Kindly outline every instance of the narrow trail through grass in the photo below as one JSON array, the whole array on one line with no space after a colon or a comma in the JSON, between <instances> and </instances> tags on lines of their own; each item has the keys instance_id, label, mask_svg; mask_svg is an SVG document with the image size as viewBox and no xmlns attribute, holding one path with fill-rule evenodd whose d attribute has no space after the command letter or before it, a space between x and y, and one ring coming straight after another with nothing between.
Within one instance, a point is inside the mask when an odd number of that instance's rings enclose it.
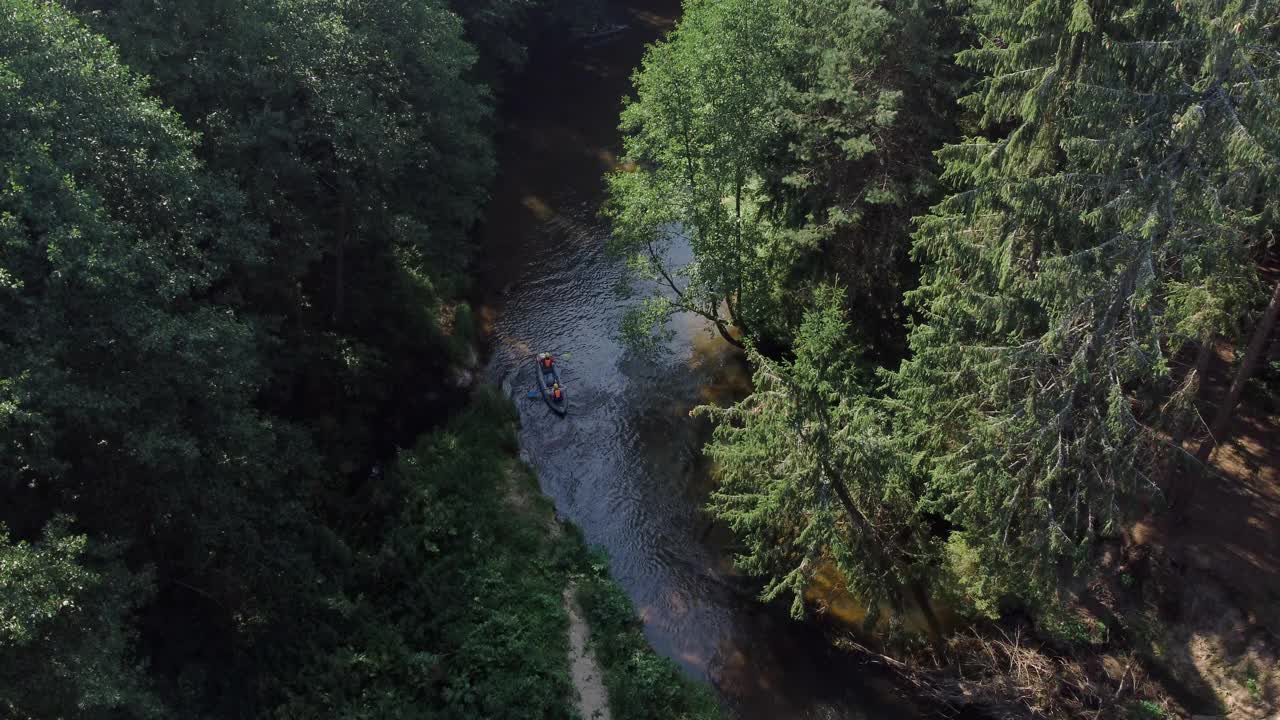
<instances>
[{"instance_id":1,"label":"narrow trail through grass","mask_svg":"<svg viewBox=\"0 0 1280 720\"><path fill-rule=\"evenodd\" d=\"M571 677L577 693L576 704L579 715L586 720L612 720L608 699L608 694L603 681L603 672L588 641L590 629L576 600L576 583L571 583L565 590L563 597L564 607L569 619L569 630Z\"/></svg>"}]
</instances>

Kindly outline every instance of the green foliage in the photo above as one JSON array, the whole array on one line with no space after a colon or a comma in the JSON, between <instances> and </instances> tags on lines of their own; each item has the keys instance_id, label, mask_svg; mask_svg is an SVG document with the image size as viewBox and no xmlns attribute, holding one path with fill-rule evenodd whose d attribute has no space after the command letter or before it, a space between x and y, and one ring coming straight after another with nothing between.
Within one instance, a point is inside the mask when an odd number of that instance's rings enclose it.
<instances>
[{"instance_id":1,"label":"green foliage","mask_svg":"<svg viewBox=\"0 0 1280 720\"><path fill-rule=\"evenodd\" d=\"M470 254L466 234L479 212L492 171L488 91L467 77L475 59L458 18L436 2L94 3L64 3L121 44L121 53L54 3L2 0L0 10L0 104L0 169L0 484L7 490L0 517L21 540L34 537L49 517L68 512L92 549L120 537L123 560L84 565L124 593L154 574L154 592L117 602L85 575L82 620L62 622L43 650L57 667L42 698L8 691L22 683L7 674L0 695L33 707L32 716L146 715L144 675L175 715L256 716L288 701L309 659L337 652L376 576L372 555L395 524L403 479L368 470L400 437L409 438L459 402L429 405L452 353L433 319L437 300L461 289L456 275ZM376 655L401 641L373 631ZM145 656L158 672L136 672ZM98 632L97 646L80 636Z\"/></svg>"},{"instance_id":2,"label":"green foliage","mask_svg":"<svg viewBox=\"0 0 1280 720\"><path fill-rule=\"evenodd\" d=\"M512 31L532 6L525 0L404 0L0 1L0 363L0 710L19 717L570 717L561 591L569 573L587 572L581 589L619 717L713 717L711 697L647 651L627 598L586 565L576 539L551 539L541 518L508 511L513 411L492 391L382 472L377 462L464 403L439 395L449 365L473 362L471 309L455 301L467 289L468 237L493 175L491 81L521 62ZM1067 646L1106 643L1106 628L1062 613L1053 599L1064 566L1087 568L1094 541L1125 523L1194 419L1199 381L1186 359L1237 327L1258 294L1256 259L1280 225L1280 56L1275 55L1277 12L1271 3L975 0L941 6L912 0L689 0L681 28L649 52L623 116L628 165L608 179L615 248L658 293L628 316L623 333L658 347L672 312L696 312L752 351L756 392L731 408L703 408L718 424L709 450L723 476L711 508L743 538L742 566L768 578L765 597L801 593L821 563L833 564L867 605L901 607L906 592L942 585L968 613L990 618L1012 597L1040 604L1042 631ZM904 253L908 222L942 187L952 193L915 222L922 285L899 304L916 271ZM869 361L894 359L909 325L911 357L881 389ZM969 71L979 76L956 118L950 98ZM973 135L939 152L941 175L930 153L959 124ZM963 31L980 40L948 64ZM436 325L452 306L455 338ZM687 242L691 261L670 260Z\"/></svg>"},{"instance_id":3,"label":"green foliage","mask_svg":"<svg viewBox=\"0 0 1280 720\"><path fill-rule=\"evenodd\" d=\"M550 537L544 519L508 511L515 414L494 390L479 391L466 412L382 471L377 459L464 400L432 404L449 364L475 362L471 309L453 300L464 288L469 239L493 171L489 91L471 76L477 54L463 38L463 21L437 0L143 2L0 0L0 106L0 207L0 482L6 489L0 536L0 714L17 717L570 718L566 623L560 595L582 549ZM521 15L525 2L468 5L468 27L478 36ZM459 337L447 339L435 322L447 302ZM91 32L62 6L121 45Z\"/></svg>"},{"instance_id":4,"label":"green foliage","mask_svg":"<svg viewBox=\"0 0 1280 720\"><path fill-rule=\"evenodd\" d=\"M496 389L482 388L467 411L399 457L395 471L409 494L398 526L370 562L371 593L352 601L345 640L339 650L314 661L283 694L289 699L275 713L278 718L346 717L363 718L571 718L567 620L562 603L562 590L574 577L606 678L612 713L623 720L647 718L719 718L710 690L683 677L673 662L656 656L643 637L629 599L609 579L602 559L590 559L580 537L569 528L553 533L548 523L550 513L531 475L516 468L513 407Z\"/></svg>"},{"instance_id":5,"label":"green foliage","mask_svg":"<svg viewBox=\"0 0 1280 720\"><path fill-rule=\"evenodd\" d=\"M1037 617L1037 628L1047 640L1066 647L1076 647L1095 646L1105 644L1109 636L1106 626L1099 621L1085 617L1069 608L1057 604L1045 608Z\"/></svg>"},{"instance_id":6,"label":"green foliage","mask_svg":"<svg viewBox=\"0 0 1280 720\"><path fill-rule=\"evenodd\" d=\"M759 211L755 188L765 153L778 134L767 99L782 87L785 56L778 27L782 19L776 3L726 0L688 3L680 26L668 41L651 47L635 80L637 100L628 103L622 115L627 157L634 167L610 175L611 202L606 212L614 227L614 251L630 259L632 267L666 294L668 310L695 312L718 324L724 333L732 323L752 330L768 327L769 297L777 285L770 276L773 255L786 252ZM682 268L669 268L666 256L674 243L688 242L695 260ZM721 317L721 304L727 304L728 317Z\"/></svg>"},{"instance_id":7,"label":"green foliage","mask_svg":"<svg viewBox=\"0 0 1280 720\"><path fill-rule=\"evenodd\" d=\"M477 55L464 39L462 21L439 0L358 1L335 4L305 0L178 2L65 0L89 24L117 43L126 62L152 78L154 91L200 133L199 158L243 189L251 216L270 233L257 249L265 265L233 265L228 298L258 319L269 377L260 399L272 415L305 421L327 468L354 481L378 455L390 451L389 437L410 444L426 418L443 416L448 410L405 399L430 397L448 366L447 342L434 322L433 307L466 289L462 271L470 256L469 230L479 216L494 169L490 132L491 101L487 88L469 78Z\"/></svg>"},{"instance_id":8,"label":"green foliage","mask_svg":"<svg viewBox=\"0 0 1280 720\"><path fill-rule=\"evenodd\" d=\"M152 580L148 573L130 573L119 559L119 546L90 544L86 536L74 534L68 517L57 517L46 526L39 542L12 541L0 524L0 689L0 707L6 717L23 718L58 717L73 707L80 718L162 718L161 706L150 691L145 669L133 659L135 638L130 615L151 595Z\"/></svg>"},{"instance_id":9,"label":"green foliage","mask_svg":"<svg viewBox=\"0 0 1280 720\"><path fill-rule=\"evenodd\" d=\"M16 535L0 534L0 714L28 717L141 718L153 717L570 718L566 623L560 596L576 559L539 518L506 510L515 412L496 391L484 390L446 429L425 436L385 474L375 462L394 442L460 403L423 407L449 362L474 362L470 308L455 305L459 338L446 339L434 323L439 304L461 290L468 238L492 174L489 92L469 76L476 57L456 16L435 0L236 3L65 2L85 20L121 44L122 57L152 78L150 84L120 63L117 50L54 3L0 0L0 134L11 141L0 146L0 455L7 495L0 517ZM493 3L489 10L508 19L523 3Z\"/></svg>"},{"instance_id":10,"label":"green foliage","mask_svg":"<svg viewBox=\"0 0 1280 720\"><path fill-rule=\"evenodd\" d=\"M1256 663L1251 659L1246 662L1244 669L1242 681L1246 690L1251 698L1256 701L1262 699L1263 693L1263 689L1259 679L1259 672Z\"/></svg>"},{"instance_id":11,"label":"green foliage","mask_svg":"<svg viewBox=\"0 0 1280 720\"><path fill-rule=\"evenodd\" d=\"M937 197L933 151L955 133L953 103L961 75L949 58L960 41L953 11L939 3L871 0L790 0L781 3L790 21L783 29L796 53L789 68L787 89L775 114L785 136L785 150L773 149L763 176L763 197L775 221L814 246L799 258L790 283L793 292L835 276L846 289L849 306L858 309L853 326L875 356L889 362L903 353L904 333L901 293L913 285L915 272L908 259L910 220ZM795 308L786 311L793 327L801 316Z\"/></svg>"},{"instance_id":12,"label":"green foliage","mask_svg":"<svg viewBox=\"0 0 1280 720\"><path fill-rule=\"evenodd\" d=\"M940 589L954 606L964 611L966 615L994 620L999 619L1002 599L1018 594L1007 584L1008 578L989 572L977 550L971 545L964 532L953 532L946 539L942 549L942 567L946 580L938 584Z\"/></svg>"},{"instance_id":13,"label":"green foliage","mask_svg":"<svg viewBox=\"0 0 1280 720\"><path fill-rule=\"evenodd\" d=\"M922 285L909 299L923 319L911 332L912 357L896 378L902 426L929 481L924 507L963 530L984 569L1031 598L1051 594L1061 563L1082 568L1098 535L1116 532L1141 494L1151 494L1170 437L1188 424L1196 386L1184 361L1192 347L1229 330L1257 288L1249 252L1275 225L1278 157L1276 59L1257 44L1274 34L1274 12L1256 4L1184 3L1180 11L1163 2L1112 3L987 1L974 3L970 20L984 41L958 58L984 77L963 103L987 133L943 149L944 177L956 191L920 220L914 253L924 266Z\"/></svg>"},{"instance_id":14,"label":"green foliage","mask_svg":"<svg viewBox=\"0 0 1280 720\"><path fill-rule=\"evenodd\" d=\"M490 111L485 89L465 78L477 55L463 40L460 20L436 0L359 1L336 5L305 0L276 0L247 4L230 0L164 3L67 0L91 25L119 44L125 60L154 79L154 89L202 134L201 154L213 167L234 172L256 212L271 223L275 235L293 242L278 248L277 268L297 273L345 240L353 252L372 242L371 251L393 239L424 251L428 263L453 267L463 256L465 233L476 219L494 166L483 122Z\"/></svg>"},{"instance_id":15,"label":"green foliage","mask_svg":"<svg viewBox=\"0 0 1280 720\"><path fill-rule=\"evenodd\" d=\"M158 605L148 608L167 637L146 637L157 664L193 689L174 701L185 715L215 697L233 712L246 712L258 702L251 689L261 672L303 645L303 628L327 630L334 619L322 596L342 575L343 544L315 513L323 474L303 431L257 407L268 378L259 324L242 312L229 278L270 262L266 233L245 216L242 196L203 168L192 154L193 137L117 59L114 49L52 3L6 0L0 13L0 49L6 81L0 85L3 137L24 139L0 147L1 266L7 279L0 323L0 441L6 449L0 463L11 494L0 515L20 537L31 537L43 519L56 513L71 513L89 537L128 540L130 565L155 564ZM171 637L191 638L202 652L183 651Z\"/></svg>"},{"instance_id":16,"label":"green foliage","mask_svg":"<svg viewBox=\"0 0 1280 720\"><path fill-rule=\"evenodd\" d=\"M520 69L526 60L525 48L513 33L525 20L530 11L539 5L545 4L545 0L450 0L449 5L462 19L465 25L468 39L480 50L481 62L480 73L492 82L502 75ZM565 4L563 0L555 4Z\"/></svg>"},{"instance_id":17,"label":"green foliage","mask_svg":"<svg viewBox=\"0 0 1280 720\"><path fill-rule=\"evenodd\" d=\"M839 288L818 288L818 306L808 312L796 335L795 360L780 364L751 352L756 369L753 394L730 408L700 407L697 412L710 416L718 425L706 451L719 467L720 484L711 499L710 510L733 528L746 548L737 560L744 569L769 578L763 596L767 601L788 590L794 595L793 614L801 615L803 591L824 562L833 562L849 583L849 589L874 611L883 602L898 610L904 605L903 587L918 580L912 565L924 559L920 536L915 533L911 489L898 453L886 431L885 417L875 402L865 398L860 349L849 344L849 328Z\"/></svg>"},{"instance_id":18,"label":"green foliage","mask_svg":"<svg viewBox=\"0 0 1280 720\"><path fill-rule=\"evenodd\" d=\"M686 679L674 662L654 654L643 634L633 606L623 591L608 578L606 560L598 555L591 563L591 571L578 580L578 598L591 629L591 639L597 658L603 667L612 716L621 720L714 720L722 715L708 687Z\"/></svg>"},{"instance_id":19,"label":"green foliage","mask_svg":"<svg viewBox=\"0 0 1280 720\"><path fill-rule=\"evenodd\" d=\"M838 275L862 308L860 327L882 347L881 335L899 333L898 298L908 273L905 252L911 209L922 209L933 187L931 149L945 132L946 120L924 119L949 93L947 80L936 73L944 58L933 42L945 13L924 3L814 0L718 0L687 3L681 25L665 42L651 47L635 80L636 96L621 115L629 165L610 176L610 201L605 213L614 227L614 249L667 300L666 311L697 312L723 329L734 324L755 340L787 340L802 318L797 295L806 297L816 282ZM681 266L670 260L673 247L688 243L693 260ZM922 113L909 121L898 114L905 107Z\"/></svg>"},{"instance_id":20,"label":"green foliage","mask_svg":"<svg viewBox=\"0 0 1280 720\"><path fill-rule=\"evenodd\" d=\"M1161 705L1149 700L1143 700L1131 704L1128 711L1129 717L1135 720L1163 720L1169 717L1168 713Z\"/></svg>"},{"instance_id":21,"label":"green foliage","mask_svg":"<svg viewBox=\"0 0 1280 720\"><path fill-rule=\"evenodd\" d=\"M5 57L0 99L8 110L0 121L4 137L24 139L0 148L0 237L5 284L0 335L4 447L3 469L10 481L106 507L127 477L129 502L116 506L131 521L165 531L168 498L195 485L214 486L200 493L216 503L216 489L252 475L270 475L262 455L273 443L274 435L249 406L261 376L249 327L209 294L234 258L253 259L257 235L240 217L237 195L202 174L190 151L191 138L174 116L146 95L139 79L119 64L111 47L50 5L7 0L0 28L0 56Z\"/></svg>"},{"instance_id":22,"label":"green foliage","mask_svg":"<svg viewBox=\"0 0 1280 720\"><path fill-rule=\"evenodd\" d=\"M288 699L274 714L280 718L346 717L365 718L570 718L567 621L560 603L566 576L555 541L550 537L543 519L534 513L512 513L508 502L513 490L514 408L496 389L483 388L469 409L440 431L423 437L414 450L402 452L391 474L406 491L406 502L395 529L368 563L370 581L361 597L352 598L345 640L337 650L314 660L282 694Z\"/></svg>"},{"instance_id":23,"label":"green foliage","mask_svg":"<svg viewBox=\"0 0 1280 720\"><path fill-rule=\"evenodd\" d=\"M253 619L309 581L308 512L293 495L308 481L308 466L297 457L308 448L289 425L262 417L253 404L264 377L251 326L218 292L232 264L257 262L262 234L242 216L239 195L203 172L191 153L192 137L118 61L112 48L52 4L7 0L0 15L0 57L4 57L2 135L23 140L0 148L0 174L7 184L0 194L0 265L10 282L3 291L0 327L0 441L6 449L0 464L12 493L0 515L26 537L52 512L72 513L91 536L105 535L139 541L132 553L135 562L154 561L166 589L179 582L220 598L254 597L234 631L240 642L256 632ZM275 534L279 545L266 558L242 539Z\"/></svg>"},{"instance_id":24,"label":"green foliage","mask_svg":"<svg viewBox=\"0 0 1280 720\"><path fill-rule=\"evenodd\" d=\"M1154 502L1170 450L1192 427L1200 383L1190 359L1221 335L1232 336L1259 293L1255 258L1274 240L1280 214L1280 61L1273 52L1277 12L1268 4L977 0L940 10L924 3L777 1L741 8L731 2L691 4L681 29L649 54L623 123L634 168L611 178L611 220L634 265L674 290L692 289L709 318L724 303L751 342L787 339L793 360L780 363L753 352L757 392L731 409L705 409L719 424L708 451L723 471L712 509L732 525L744 544L743 566L770 579L766 595L802 590L819 562L834 561L863 599L890 598L910 577L936 577L957 608L990 619L1011 599L1051 608L1063 569L1087 570L1097 538L1115 534L1144 499ZM940 150L941 182L951 194L915 220L913 258L921 267L921 286L906 294L907 323L896 293L911 281L896 244L937 183L926 152L958 124L973 135ZM909 328L909 358L880 389L833 360L857 355L893 359L875 325ZM841 324L819 280L838 273L856 304L858 326L823 330ZM668 270L661 250L678 234L688 234L694 262L683 270ZM949 99L968 70L977 76L955 117ZM940 56L967 35L976 39L950 69ZM745 73L737 87L709 83L725 66ZM964 13L963 32L947 26L951 11ZM1058 624L1055 631L1070 641L1074 626Z\"/></svg>"},{"instance_id":25,"label":"green foliage","mask_svg":"<svg viewBox=\"0 0 1280 720\"><path fill-rule=\"evenodd\" d=\"M1159 658L1165 653L1162 644L1167 631L1156 614L1149 609L1146 609L1142 612L1129 614L1124 617L1125 629L1135 640L1139 648L1153 657Z\"/></svg>"},{"instance_id":26,"label":"green foliage","mask_svg":"<svg viewBox=\"0 0 1280 720\"><path fill-rule=\"evenodd\" d=\"M650 296L643 299L638 303L628 308L623 317L619 330L619 339L629 348L651 357L659 355L662 350L675 336L675 330L667 326L667 321L677 309L669 298L661 296Z\"/></svg>"}]
</instances>

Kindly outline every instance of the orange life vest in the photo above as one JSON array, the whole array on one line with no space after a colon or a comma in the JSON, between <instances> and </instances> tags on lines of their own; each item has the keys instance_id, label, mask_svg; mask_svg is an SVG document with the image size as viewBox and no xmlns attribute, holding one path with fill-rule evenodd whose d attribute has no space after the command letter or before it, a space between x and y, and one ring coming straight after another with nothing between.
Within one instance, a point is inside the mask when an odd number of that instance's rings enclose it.
<instances>
[{"instance_id":1,"label":"orange life vest","mask_svg":"<svg viewBox=\"0 0 1280 720\"><path fill-rule=\"evenodd\" d=\"M553 365L553 360L550 356L542 358L542 363L545 368L550 369Z\"/></svg>"},{"instance_id":2,"label":"orange life vest","mask_svg":"<svg viewBox=\"0 0 1280 720\"><path fill-rule=\"evenodd\" d=\"M553 391L553 397L558 401L562 399L562 392L560 388L556 387Z\"/></svg>"}]
</instances>

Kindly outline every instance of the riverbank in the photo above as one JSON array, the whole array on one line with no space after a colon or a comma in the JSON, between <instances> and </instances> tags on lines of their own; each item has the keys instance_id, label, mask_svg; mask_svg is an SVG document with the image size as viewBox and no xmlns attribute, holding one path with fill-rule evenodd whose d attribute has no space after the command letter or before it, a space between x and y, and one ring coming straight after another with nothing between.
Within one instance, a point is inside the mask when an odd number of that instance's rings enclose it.
<instances>
[{"instance_id":1,"label":"riverbank","mask_svg":"<svg viewBox=\"0 0 1280 720\"><path fill-rule=\"evenodd\" d=\"M1138 580L1119 562L1069 600L1058 615L1035 617L1012 615L997 622L979 622L949 637L943 660L919 644L913 648L900 645L879 652L851 633L833 633L833 643L855 653L872 656L896 672L921 700L933 703L944 717L1015 719L1168 720L1191 717L1266 720L1276 717L1280 685L1280 643L1273 632L1258 621L1261 610L1240 605L1240 593L1202 569L1176 567L1167 555L1155 551L1140 560L1146 574Z\"/></svg>"},{"instance_id":2,"label":"riverbank","mask_svg":"<svg viewBox=\"0 0 1280 720\"><path fill-rule=\"evenodd\" d=\"M406 484L407 500L394 552L417 565L416 582L398 596L405 606L416 605L426 624L439 629L444 643L433 646L426 661L447 711L473 717L538 718L577 718L579 688L573 683L570 608L563 598L567 588L576 588L576 599L590 632L590 649L601 665L611 718L618 720L670 718L712 720L721 716L709 689L684 677L675 664L656 655L643 640L634 608L609 578L603 558L589 553L578 531L556 519L551 504L540 492L532 472L517 458L517 414L496 388L479 385L467 409L444 428L424 437L413 450L402 452L393 471ZM381 611L402 615L395 606L380 606Z\"/></svg>"},{"instance_id":3,"label":"riverbank","mask_svg":"<svg viewBox=\"0 0 1280 720\"><path fill-rule=\"evenodd\" d=\"M609 569L643 622L643 638L655 651L713 689L726 714L738 720L821 718L825 720L906 719L920 716L913 703L888 682L888 674L830 646L817 624L792 622L785 607L758 603L759 583L732 566L733 537L705 513L705 502L714 483L709 460L701 452L709 430L706 422L688 417L689 409L706 402L731 402L749 391L745 363L695 317L678 318L676 333L659 358L639 358L617 340L621 319L634 300L617 294L623 264L606 252L608 232L598 213L605 191L603 174L614 166L621 151L617 115L646 47L673 27L681 6L672 0L621 0L611 3L613 21L627 29L602 44L545 41L531 46L523 77L504 98L499 177L481 231L474 313L487 351L481 380L504 389L521 415L520 447L559 514L580 528L588 544L606 549ZM557 354L572 409L566 418L554 417L541 399L524 399L537 384L530 358L535 351Z\"/></svg>"},{"instance_id":4,"label":"riverbank","mask_svg":"<svg viewBox=\"0 0 1280 720\"><path fill-rule=\"evenodd\" d=\"M1034 615L1008 609L998 620L956 620L942 664L921 639L878 644L833 622L830 628L833 643L858 654L868 654L896 672L920 696L956 713L971 712L981 717L1161 719L1193 717L1268 720L1280 713L1280 622L1276 568L1280 558L1280 467L1274 454L1280 432L1280 368L1271 367L1252 382L1228 442L1217 450L1205 472L1190 469L1165 490L1173 508L1154 508L1150 514L1098 548L1097 572L1065 586L1060 612ZM1202 415L1209 417L1230 381L1231 357L1219 352L1211 366ZM858 608L852 598L828 587L813 606L819 613L847 623Z\"/></svg>"}]
</instances>

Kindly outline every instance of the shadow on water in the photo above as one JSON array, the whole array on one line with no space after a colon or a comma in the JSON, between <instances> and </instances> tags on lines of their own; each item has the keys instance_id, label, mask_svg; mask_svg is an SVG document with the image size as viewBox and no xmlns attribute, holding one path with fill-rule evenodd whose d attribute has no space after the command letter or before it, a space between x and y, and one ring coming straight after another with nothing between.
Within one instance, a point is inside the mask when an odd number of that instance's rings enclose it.
<instances>
[{"instance_id":1,"label":"shadow on water","mask_svg":"<svg viewBox=\"0 0 1280 720\"><path fill-rule=\"evenodd\" d=\"M531 50L530 68L512 90L504 112L509 122L500 145L501 174L484 229L480 271L486 299L481 309L492 351L486 379L509 388L522 413L522 447L560 513L581 527L588 541L609 551L612 572L634 601L653 647L714 686L733 716L745 720L805 718L914 718L910 706L894 700L878 672L830 649L816 626L790 621L782 610L755 602L758 584L737 574L729 561L731 536L713 523L702 509L712 485L709 463L700 451L710 427L687 414L697 403L733 401L747 393L749 380L743 359L694 318L680 318L668 353L657 359L634 358L615 340L626 301L615 294L621 270L604 252L606 233L597 216L604 189L602 175L618 161L618 112L646 43L661 37L679 11L676 0L617 0L612 10L628 30L590 48L565 38L542 38ZM531 354L545 350L559 355L570 406L568 418L556 418L542 401L524 398L536 384Z\"/></svg>"}]
</instances>

